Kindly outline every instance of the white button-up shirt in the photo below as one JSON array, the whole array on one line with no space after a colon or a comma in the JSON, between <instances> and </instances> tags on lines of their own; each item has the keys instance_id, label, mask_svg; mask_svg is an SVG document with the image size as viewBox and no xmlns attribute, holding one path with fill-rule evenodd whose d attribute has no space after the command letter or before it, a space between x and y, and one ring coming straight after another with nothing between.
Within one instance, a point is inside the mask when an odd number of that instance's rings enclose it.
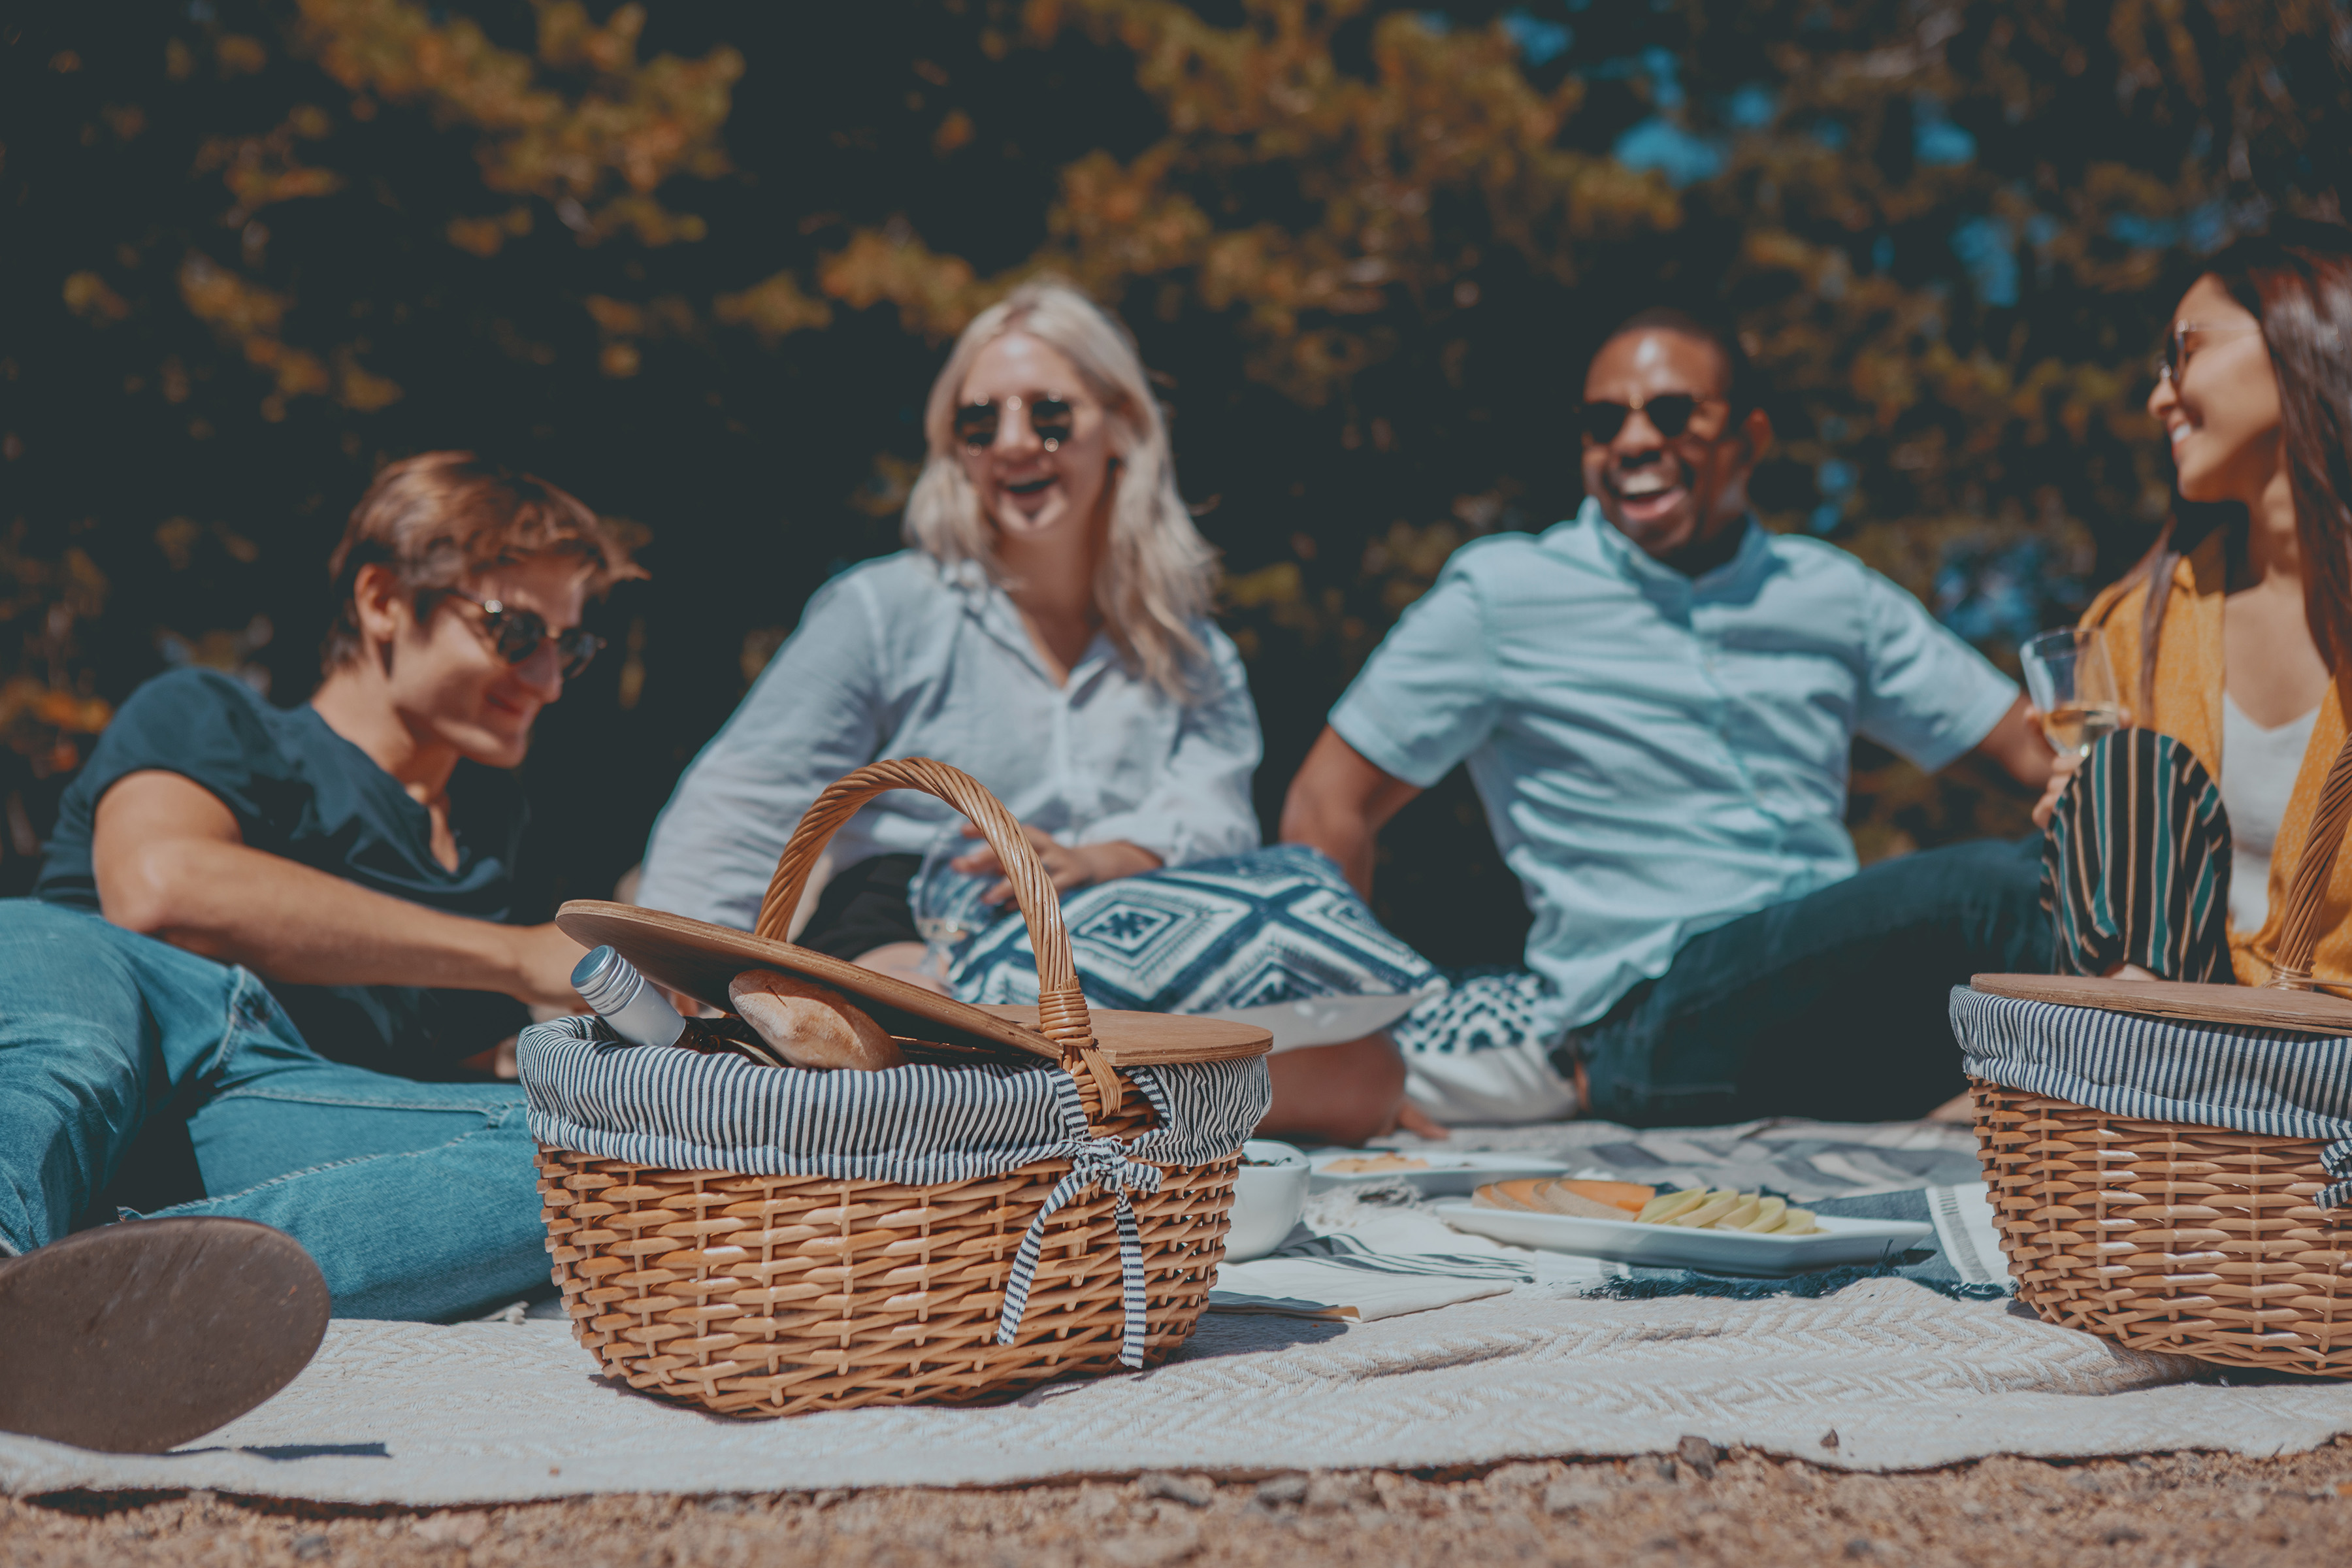
<instances>
[{"instance_id":1,"label":"white button-up shirt","mask_svg":"<svg viewBox=\"0 0 2352 1568\"><path fill-rule=\"evenodd\" d=\"M753 924L778 859L798 821L824 788L851 770L877 760L927 755L971 773L1024 821L1069 843L1132 842L1174 865L1255 849L1261 838L1249 792L1262 742L1243 666L1229 638L1204 619L1192 628L1208 651L1196 700L1185 706L1133 671L1100 633L1060 685L1046 671L1011 600L972 563L947 570L924 552L910 550L855 567L824 586L734 715L688 768L651 833L638 898L646 906L747 930ZM922 853L963 821L949 805L904 789L881 795L845 824L831 842L835 867L893 852Z\"/></svg>"}]
</instances>

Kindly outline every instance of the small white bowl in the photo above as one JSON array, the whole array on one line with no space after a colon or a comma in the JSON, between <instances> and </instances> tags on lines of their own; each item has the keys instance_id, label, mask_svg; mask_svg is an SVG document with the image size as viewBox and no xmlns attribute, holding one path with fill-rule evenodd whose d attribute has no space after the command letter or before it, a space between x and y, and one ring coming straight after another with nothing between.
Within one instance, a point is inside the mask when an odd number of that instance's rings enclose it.
<instances>
[{"instance_id":1,"label":"small white bowl","mask_svg":"<svg viewBox=\"0 0 2352 1568\"><path fill-rule=\"evenodd\" d=\"M1226 1261L1240 1262L1264 1257L1280 1246L1301 1219L1312 1172L1304 1152L1288 1143L1267 1140L1250 1140L1244 1145L1225 1254Z\"/></svg>"}]
</instances>

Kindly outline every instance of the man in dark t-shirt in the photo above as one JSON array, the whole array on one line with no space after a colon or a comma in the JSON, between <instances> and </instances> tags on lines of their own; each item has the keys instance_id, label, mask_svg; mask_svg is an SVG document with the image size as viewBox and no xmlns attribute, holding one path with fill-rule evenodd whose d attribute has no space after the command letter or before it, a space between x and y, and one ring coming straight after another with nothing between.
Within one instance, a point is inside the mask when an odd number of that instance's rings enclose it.
<instances>
[{"instance_id":1,"label":"man in dark t-shirt","mask_svg":"<svg viewBox=\"0 0 2352 1568\"><path fill-rule=\"evenodd\" d=\"M453 869L434 858L429 811L358 746L334 731L313 705L278 710L244 683L217 671L188 668L158 678L140 689L120 710L63 797L34 896L50 902L105 912L93 856L99 805L123 781L149 772L172 774L214 797L234 820L241 845L428 909L503 925L511 913L515 854L527 812L512 775L461 758L449 776L447 814L461 860ZM418 1079L456 1078L530 1021L526 1005L502 991L389 984L299 984L263 969L266 984L310 1046L328 1058Z\"/></svg>"},{"instance_id":2,"label":"man in dark t-shirt","mask_svg":"<svg viewBox=\"0 0 2352 1568\"><path fill-rule=\"evenodd\" d=\"M35 900L0 901L0 1343L42 1376L0 1380L0 1428L107 1447L168 1447L249 1408L300 1369L331 1307L335 1315L445 1320L522 1296L546 1280L530 1140L520 1089L466 1072L528 1020L527 1004L576 1005L568 976L582 950L551 926L511 925L512 864L524 809L512 778L536 716L597 647L579 626L585 601L629 567L593 512L556 488L458 453L429 453L386 468L362 500L331 563L340 610L311 702L282 711L225 675L183 670L151 682L126 702L68 794Z\"/></svg>"}]
</instances>

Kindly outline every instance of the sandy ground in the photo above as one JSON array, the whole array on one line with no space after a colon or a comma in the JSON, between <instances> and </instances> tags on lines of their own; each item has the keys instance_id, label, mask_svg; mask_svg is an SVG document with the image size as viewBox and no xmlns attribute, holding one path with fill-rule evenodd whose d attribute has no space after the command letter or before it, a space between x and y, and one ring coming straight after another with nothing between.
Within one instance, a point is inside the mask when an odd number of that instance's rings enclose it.
<instances>
[{"instance_id":1,"label":"sandy ground","mask_svg":"<svg viewBox=\"0 0 2352 1568\"><path fill-rule=\"evenodd\" d=\"M1626 1461L1519 1463L1466 1475L1335 1472L1237 1480L1176 1475L988 1491L902 1489L693 1499L620 1497L439 1512L341 1509L194 1495L0 1500L0 1562L67 1565L396 1564L664 1568L790 1565L1159 1568L1161 1564L1729 1564L1853 1563L2211 1568L2352 1562L2352 1438L2308 1455L2263 1461L2190 1453L2061 1465L2002 1458L1925 1474L1862 1477L1738 1452L1721 1455L1694 1437L1679 1455Z\"/></svg>"}]
</instances>

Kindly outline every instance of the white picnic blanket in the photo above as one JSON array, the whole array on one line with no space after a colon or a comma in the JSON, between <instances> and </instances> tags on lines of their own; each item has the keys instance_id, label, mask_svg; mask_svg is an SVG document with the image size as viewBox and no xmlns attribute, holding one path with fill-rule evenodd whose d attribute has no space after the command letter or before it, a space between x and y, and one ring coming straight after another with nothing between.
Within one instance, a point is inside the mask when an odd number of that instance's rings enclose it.
<instances>
[{"instance_id":1,"label":"white picnic blanket","mask_svg":"<svg viewBox=\"0 0 2352 1568\"><path fill-rule=\"evenodd\" d=\"M1150 1372L1055 1385L993 1409L870 1409L754 1423L716 1417L606 1384L560 1321L433 1326L338 1321L312 1365L277 1399L170 1457L105 1456L0 1434L0 1492L205 1488L241 1494L430 1507L605 1492L702 1493L872 1486L991 1484L1166 1468L1241 1474L1320 1468L1416 1467L1671 1450L1685 1434L1853 1469L1902 1470L2005 1453L2056 1458L2194 1448L2265 1455L2310 1449L2352 1430L2352 1384L2237 1377L2182 1358L2142 1354L2040 1321L2012 1302L1958 1302L1903 1279L1870 1279L1824 1298L1609 1300L1585 1294L1610 1266L1509 1249L1444 1229L1426 1210L1315 1203L1309 1216L1334 1237L1328 1255L1236 1265L1220 1279L1223 1305L1174 1361ZM1654 1134L1573 1122L1539 1145L1525 1131L1481 1139L1654 1180L1769 1183L1804 1198L1974 1180L1972 1140L1962 1129L1776 1123ZM1958 1198L1937 1226L1948 1251L1983 1224Z\"/></svg>"},{"instance_id":2,"label":"white picnic blanket","mask_svg":"<svg viewBox=\"0 0 2352 1568\"><path fill-rule=\"evenodd\" d=\"M1958 1303L1907 1281L1878 1279L1823 1299L1599 1300L1535 1286L1432 1311L1355 1325L1213 1313L1181 1358L1150 1372L1055 1385L999 1408L882 1408L748 1423L710 1416L604 1384L562 1323L425 1325L337 1321L313 1365L288 1391L228 1427L172 1457L107 1456L0 1436L0 1489L14 1494L188 1488L349 1502L438 1506L603 1492L714 1493L841 1487L986 1484L1164 1468L1244 1474L1314 1468L1423 1467L1559 1455L1623 1455L1672 1449L1684 1435L1874 1471L1934 1466L1995 1453L2073 1457L2202 1447L2263 1455L2312 1448L2352 1429L2352 1384L2196 1382L2194 1363L2131 1352L1997 1303Z\"/></svg>"}]
</instances>

